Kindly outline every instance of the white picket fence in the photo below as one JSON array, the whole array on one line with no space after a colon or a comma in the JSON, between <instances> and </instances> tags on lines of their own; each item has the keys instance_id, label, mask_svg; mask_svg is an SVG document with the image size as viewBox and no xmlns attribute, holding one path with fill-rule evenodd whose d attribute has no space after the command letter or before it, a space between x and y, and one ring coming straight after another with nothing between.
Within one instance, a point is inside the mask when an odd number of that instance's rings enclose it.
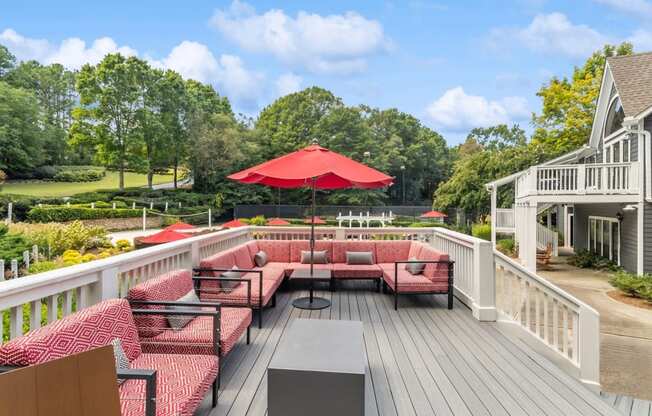
<instances>
[{"instance_id":1,"label":"white picket fence","mask_svg":"<svg viewBox=\"0 0 652 416\"><path fill-rule=\"evenodd\" d=\"M398 240L412 240L421 241L449 254L454 262L454 288L457 298L469 308L476 319L484 321L501 321L518 328L533 342L541 344L550 355L562 358L579 377L589 385L599 385L599 316L596 311L499 253L492 251L490 242L442 228L354 228L316 227L317 239ZM310 234L310 227L270 227L248 226L198 236L82 264L38 274L29 277L0 282L0 312L9 315L9 338L18 337L27 329L39 328L42 322L51 322L57 319L59 301L64 316L105 299L123 297L131 287L170 270L197 266L201 258L234 247L252 239L290 240L307 239ZM4 332L0 318L0 334Z\"/></svg>"}]
</instances>

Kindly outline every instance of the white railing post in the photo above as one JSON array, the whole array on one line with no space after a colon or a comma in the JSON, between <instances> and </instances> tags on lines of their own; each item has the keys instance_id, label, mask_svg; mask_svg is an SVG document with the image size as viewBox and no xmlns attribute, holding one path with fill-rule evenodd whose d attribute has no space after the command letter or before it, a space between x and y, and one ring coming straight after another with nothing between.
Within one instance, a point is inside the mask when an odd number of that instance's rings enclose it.
<instances>
[{"instance_id":1,"label":"white railing post","mask_svg":"<svg viewBox=\"0 0 652 416\"><path fill-rule=\"evenodd\" d=\"M5 263L4 259L0 259L0 282L4 281L5 279Z\"/></svg>"},{"instance_id":2,"label":"white railing post","mask_svg":"<svg viewBox=\"0 0 652 416\"><path fill-rule=\"evenodd\" d=\"M339 228L335 230L335 239L338 240L345 240L345 229L337 227Z\"/></svg>"},{"instance_id":3,"label":"white railing post","mask_svg":"<svg viewBox=\"0 0 652 416\"><path fill-rule=\"evenodd\" d=\"M11 262L11 272L12 278L18 278L18 262L16 259L12 259Z\"/></svg>"},{"instance_id":4,"label":"white railing post","mask_svg":"<svg viewBox=\"0 0 652 416\"><path fill-rule=\"evenodd\" d=\"M211 208L208 208L208 227L211 228L212 226L212 212Z\"/></svg>"},{"instance_id":5,"label":"white railing post","mask_svg":"<svg viewBox=\"0 0 652 416\"><path fill-rule=\"evenodd\" d=\"M578 338L579 349L578 354L578 361L580 369L580 379L588 386L592 388L597 392L600 388L600 323L599 314L594 310L582 304L579 310L579 328L574 329L575 333Z\"/></svg>"},{"instance_id":6,"label":"white railing post","mask_svg":"<svg viewBox=\"0 0 652 416\"><path fill-rule=\"evenodd\" d=\"M578 193L582 194L585 193L586 187L586 166L587 165L583 164L578 166L577 175L577 189Z\"/></svg>"},{"instance_id":7,"label":"white railing post","mask_svg":"<svg viewBox=\"0 0 652 416\"><path fill-rule=\"evenodd\" d=\"M529 174L528 176L529 182L527 186L528 190L527 194L529 195L532 194L536 194L538 190L538 171L536 166L532 166L529 170Z\"/></svg>"},{"instance_id":8,"label":"white railing post","mask_svg":"<svg viewBox=\"0 0 652 416\"><path fill-rule=\"evenodd\" d=\"M142 230L145 231L146 231L146 208L143 208L142 217Z\"/></svg>"},{"instance_id":9,"label":"white railing post","mask_svg":"<svg viewBox=\"0 0 652 416\"><path fill-rule=\"evenodd\" d=\"M199 266L201 258L200 257L199 243L197 242L193 242L191 246L191 256L190 254L191 263L190 268L194 268Z\"/></svg>"},{"instance_id":10,"label":"white railing post","mask_svg":"<svg viewBox=\"0 0 652 416\"><path fill-rule=\"evenodd\" d=\"M29 250L25 250L23 253L23 263L27 271L28 269L29 271L30 263L30 254Z\"/></svg>"},{"instance_id":11,"label":"white railing post","mask_svg":"<svg viewBox=\"0 0 652 416\"><path fill-rule=\"evenodd\" d=\"M473 316L480 321L495 321L497 316L496 311L496 298L495 289L496 285L495 278L495 267L492 243L482 240L477 239L474 244L473 269L474 289L472 309Z\"/></svg>"},{"instance_id":12,"label":"white railing post","mask_svg":"<svg viewBox=\"0 0 652 416\"><path fill-rule=\"evenodd\" d=\"M8 203L7 214L7 224L11 224L12 223L13 211L13 203L11 202Z\"/></svg>"}]
</instances>

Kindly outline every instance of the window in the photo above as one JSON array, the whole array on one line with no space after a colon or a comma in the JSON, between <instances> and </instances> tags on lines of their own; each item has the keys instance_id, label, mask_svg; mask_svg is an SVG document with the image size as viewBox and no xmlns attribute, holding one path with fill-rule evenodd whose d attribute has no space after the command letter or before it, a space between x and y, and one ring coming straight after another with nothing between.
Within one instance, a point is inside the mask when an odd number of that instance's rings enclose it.
<instances>
[{"instance_id":1,"label":"window","mask_svg":"<svg viewBox=\"0 0 652 416\"><path fill-rule=\"evenodd\" d=\"M588 223L588 250L594 253L614 261L620 265L620 223L616 218L604 217L594 217L590 216Z\"/></svg>"},{"instance_id":2,"label":"window","mask_svg":"<svg viewBox=\"0 0 652 416\"><path fill-rule=\"evenodd\" d=\"M614 143L612 147L612 162L615 163L620 163L620 142L616 142L618 143Z\"/></svg>"},{"instance_id":3,"label":"window","mask_svg":"<svg viewBox=\"0 0 652 416\"><path fill-rule=\"evenodd\" d=\"M616 97L612 103L607 113L607 117L605 123L604 133L604 137L607 137L614 133L622 128L622 124L625 117L624 111L619 97Z\"/></svg>"}]
</instances>

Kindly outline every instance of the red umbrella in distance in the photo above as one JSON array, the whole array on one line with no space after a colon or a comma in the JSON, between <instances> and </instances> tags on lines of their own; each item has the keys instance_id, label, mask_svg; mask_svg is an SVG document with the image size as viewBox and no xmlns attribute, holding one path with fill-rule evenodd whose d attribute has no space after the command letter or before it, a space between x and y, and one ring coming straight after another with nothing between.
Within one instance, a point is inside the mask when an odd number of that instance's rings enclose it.
<instances>
[{"instance_id":1,"label":"red umbrella in distance","mask_svg":"<svg viewBox=\"0 0 652 416\"><path fill-rule=\"evenodd\" d=\"M311 253L310 260L310 275L313 275L315 208L315 197L316 189L341 189L350 188L373 189L389 186L393 183L393 178L370 167L322 147L314 140L312 145L233 174L227 178L243 183L252 184L260 184L280 188L291 188L310 187L312 191L312 213L310 245ZM312 285L311 290L310 302L301 306L309 309L328 307L329 303L325 298L320 305L313 304Z\"/></svg>"},{"instance_id":2,"label":"red umbrella in distance","mask_svg":"<svg viewBox=\"0 0 652 416\"><path fill-rule=\"evenodd\" d=\"M448 216L447 215L441 212L433 210L434 211L429 211L421 215L420 218L445 218Z\"/></svg>"},{"instance_id":3,"label":"red umbrella in distance","mask_svg":"<svg viewBox=\"0 0 652 416\"><path fill-rule=\"evenodd\" d=\"M319 216L315 216L314 219L314 224L322 225L326 224L326 221L320 218ZM313 222L313 218L306 218L303 223L310 224Z\"/></svg>"},{"instance_id":4,"label":"red umbrella in distance","mask_svg":"<svg viewBox=\"0 0 652 416\"><path fill-rule=\"evenodd\" d=\"M235 219L221 225L224 228L234 228L246 226L246 224L237 219Z\"/></svg>"},{"instance_id":5,"label":"red umbrella in distance","mask_svg":"<svg viewBox=\"0 0 652 416\"><path fill-rule=\"evenodd\" d=\"M165 227L165 230L178 231L187 230L191 230L197 228L194 226L180 221Z\"/></svg>"},{"instance_id":6,"label":"red umbrella in distance","mask_svg":"<svg viewBox=\"0 0 652 416\"><path fill-rule=\"evenodd\" d=\"M147 244L160 244L179 240L191 237L186 234L181 233L171 230L164 229L164 230L154 234L144 237L140 238L140 242Z\"/></svg>"},{"instance_id":7,"label":"red umbrella in distance","mask_svg":"<svg viewBox=\"0 0 652 416\"><path fill-rule=\"evenodd\" d=\"M287 221L280 218L272 218L267 221L266 225L271 226L286 226L290 225L290 222Z\"/></svg>"}]
</instances>

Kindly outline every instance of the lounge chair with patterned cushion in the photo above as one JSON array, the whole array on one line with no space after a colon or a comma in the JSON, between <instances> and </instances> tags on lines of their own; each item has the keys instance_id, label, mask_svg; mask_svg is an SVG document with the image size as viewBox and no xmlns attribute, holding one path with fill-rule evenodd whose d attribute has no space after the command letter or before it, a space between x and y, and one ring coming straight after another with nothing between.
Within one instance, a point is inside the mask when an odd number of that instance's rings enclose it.
<instances>
[{"instance_id":1,"label":"lounge chair with patterned cushion","mask_svg":"<svg viewBox=\"0 0 652 416\"><path fill-rule=\"evenodd\" d=\"M81 310L8 342L0 347L0 366L19 367L39 364L95 348L112 344L118 339L128 360L129 369L117 369L118 378L125 381L119 385L122 416L192 416L208 391L212 390L214 407L217 400L217 380L219 369L219 357L213 354L209 355L153 354L143 352L133 317L139 310L132 311L126 299L111 299ZM216 316L216 311L193 311L191 315ZM164 314L167 310L147 311L142 314Z\"/></svg>"}]
</instances>

